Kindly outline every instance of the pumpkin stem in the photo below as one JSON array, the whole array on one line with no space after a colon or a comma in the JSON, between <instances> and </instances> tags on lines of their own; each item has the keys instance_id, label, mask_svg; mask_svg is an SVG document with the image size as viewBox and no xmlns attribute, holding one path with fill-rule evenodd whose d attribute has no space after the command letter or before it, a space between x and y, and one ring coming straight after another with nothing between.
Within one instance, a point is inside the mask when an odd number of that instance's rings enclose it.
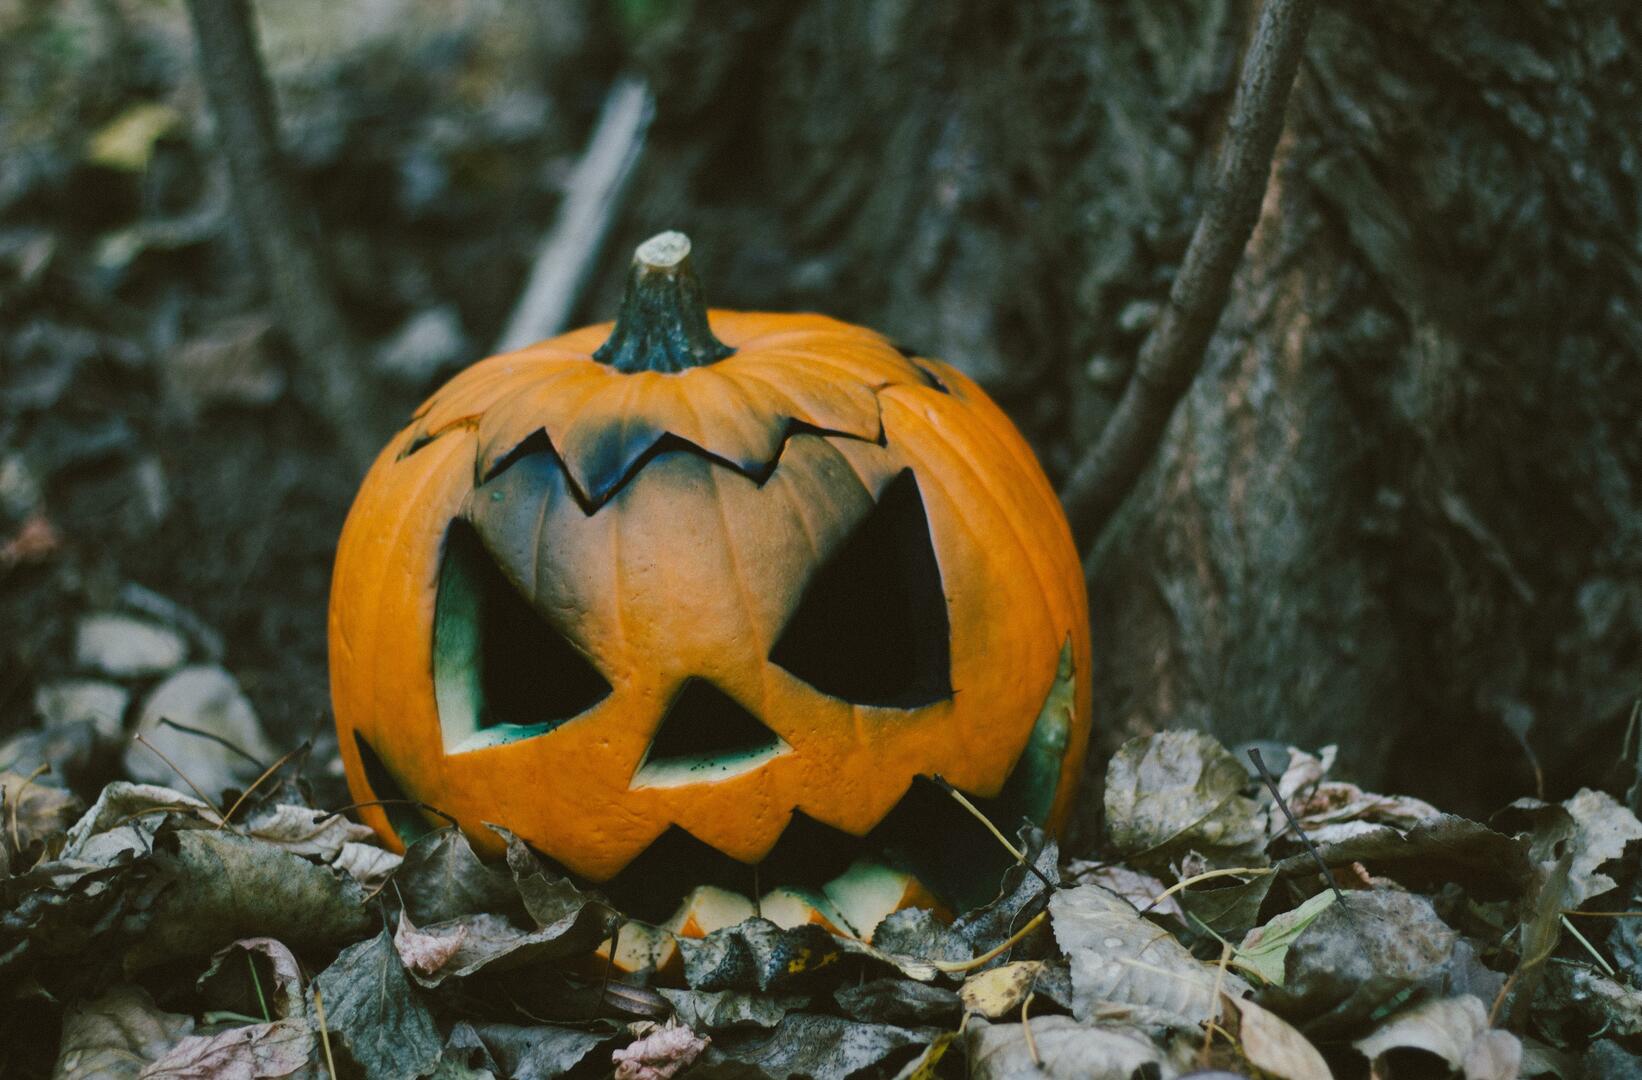
<instances>
[{"instance_id":1,"label":"pumpkin stem","mask_svg":"<svg viewBox=\"0 0 1642 1080\"><path fill-rule=\"evenodd\" d=\"M667 231L650 238L636 249L626 290L611 336L593 355L594 359L624 373L645 371L674 373L720 361L735 352L712 335L701 288L690 264L691 241L681 232Z\"/></svg>"}]
</instances>

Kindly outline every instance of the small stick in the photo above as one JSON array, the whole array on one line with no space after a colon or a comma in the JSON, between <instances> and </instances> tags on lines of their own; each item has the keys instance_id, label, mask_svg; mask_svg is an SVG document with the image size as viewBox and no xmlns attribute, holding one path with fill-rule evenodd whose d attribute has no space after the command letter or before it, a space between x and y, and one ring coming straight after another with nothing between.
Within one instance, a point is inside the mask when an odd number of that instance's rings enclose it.
<instances>
[{"instance_id":1,"label":"small stick","mask_svg":"<svg viewBox=\"0 0 1642 1080\"><path fill-rule=\"evenodd\" d=\"M1182 879L1149 902L1147 910L1151 910L1176 893L1202 881L1236 875L1263 876L1276 872L1272 867L1233 867L1208 871Z\"/></svg>"},{"instance_id":2,"label":"small stick","mask_svg":"<svg viewBox=\"0 0 1642 1080\"><path fill-rule=\"evenodd\" d=\"M1561 915L1568 916L1599 917L1606 918L1633 918L1642 917L1642 911L1585 911L1570 909L1563 909Z\"/></svg>"},{"instance_id":3,"label":"small stick","mask_svg":"<svg viewBox=\"0 0 1642 1080\"><path fill-rule=\"evenodd\" d=\"M1345 897L1316 845L1304 831L1282 796L1276 779L1265 764L1258 748L1251 748L1247 751L1250 758L1284 816L1320 869L1322 874L1338 900L1343 904Z\"/></svg>"},{"instance_id":4,"label":"small stick","mask_svg":"<svg viewBox=\"0 0 1642 1080\"><path fill-rule=\"evenodd\" d=\"M262 761L221 735L177 722L167 717L160 719L157 726L169 727L189 735L195 736L215 742L243 758L259 769L265 768Z\"/></svg>"},{"instance_id":5,"label":"small stick","mask_svg":"<svg viewBox=\"0 0 1642 1080\"><path fill-rule=\"evenodd\" d=\"M1042 1069L1043 1063L1030 1024L1028 1013L1029 1008L1035 998L1035 990L1030 990L1021 1004L1021 1022L1023 1034L1031 1060L1036 1068Z\"/></svg>"},{"instance_id":6,"label":"small stick","mask_svg":"<svg viewBox=\"0 0 1642 1080\"><path fill-rule=\"evenodd\" d=\"M967 961L932 961L932 965L942 972L949 974L960 974L982 966L1011 949L1045 921L1048 913L1044 911L1035 916L1018 931L996 947Z\"/></svg>"},{"instance_id":7,"label":"small stick","mask_svg":"<svg viewBox=\"0 0 1642 1080\"><path fill-rule=\"evenodd\" d=\"M349 810L375 806L406 805L413 806L434 814L446 820L454 827L459 827L460 822L451 815L430 804L410 799L382 799L351 803L331 812L321 819L319 823L323 824L341 815Z\"/></svg>"},{"instance_id":8,"label":"small stick","mask_svg":"<svg viewBox=\"0 0 1642 1080\"><path fill-rule=\"evenodd\" d=\"M134 737L134 741L144 746L157 756L191 788L199 799L221 820L222 816L222 811L172 760L145 738L142 734L138 733Z\"/></svg>"},{"instance_id":9,"label":"small stick","mask_svg":"<svg viewBox=\"0 0 1642 1080\"><path fill-rule=\"evenodd\" d=\"M1562 924L1597 962L1608 976L1613 977L1617 974L1615 970L1605 957L1600 954L1587 938L1570 922L1565 914L1559 918Z\"/></svg>"},{"instance_id":10,"label":"small stick","mask_svg":"<svg viewBox=\"0 0 1642 1080\"><path fill-rule=\"evenodd\" d=\"M979 820L997 840L1008 851L1018 864L1024 867L1041 881L1047 889L1053 890L1057 887L1032 863L1027 859L1026 854L1009 841L990 819L961 792L938 774L931 777L932 781L945 791L973 816Z\"/></svg>"},{"instance_id":11,"label":"small stick","mask_svg":"<svg viewBox=\"0 0 1642 1080\"><path fill-rule=\"evenodd\" d=\"M307 746L299 746L283 755L271 765L266 768L229 808L222 818L219 829L227 827L229 820L238 809L262 783L297 755L305 750Z\"/></svg>"},{"instance_id":12,"label":"small stick","mask_svg":"<svg viewBox=\"0 0 1642 1080\"><path fill-rule=\"evenodd\" d=\"M255 991L261 1010L264 1022L271 1022L271 1016L269 1012L256 968L254 954L248 950L246 954L248 966Z\"/></svg>"},{"instance_id":13,"label":"small stick","mask_svg":"<svg viewBox=\"0 0 1642 1080\"><path fill-rule=\"evenodd\" d=\"M621 933L627 920L619 917L612 929L609 956L603 971L598 993L592 1004L592 1017L596 1018L603 1007L616 963Z\"/></svg>"},{"instance_id":14,"label":"small stick","mask_svg":"<svg viewBox=\"0 0 1642 1080\"><path fill-rule=\"evenodd\" d=\"M13 848L21 856L22 848L20 837L19 812L27 791L38 777L50 771L50 762L44 762L35 768L19 788L10 805L10 826Z\"/></svg>"},{"instance_id":15,"label":"small stick","mask_svg":"<svg viewBox=\"0 0 1642 1080\"><path fill-rule=\"evenodd\" d=\"M322 993L316 981L313 988L314 993L316 1012L326 1059L328 1071L331 1080L338 1080L338 1076L335 1066L330 1043L322 999Z\"/></svg>"}]
</instances>

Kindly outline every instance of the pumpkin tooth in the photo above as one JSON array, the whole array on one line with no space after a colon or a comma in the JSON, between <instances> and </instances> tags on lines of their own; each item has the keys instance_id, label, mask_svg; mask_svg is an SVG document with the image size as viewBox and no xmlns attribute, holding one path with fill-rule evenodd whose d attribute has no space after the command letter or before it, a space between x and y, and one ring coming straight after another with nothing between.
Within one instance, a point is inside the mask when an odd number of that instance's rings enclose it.
<instances>
[{"instance_id":1,"label":"pumpkin tooth","mask_svg":"<svg viewBox=\"0 0 1642 1080\"><path fill-rule=\"evenodd\" d=\"M701 938L717 930L733 926L757 914L752 901L738 892L710 885L696 887L685 899L676 912L664 925L666 929L682 937Z\"/></svg>"},{"instance_id":2,"label":"pumpkin tooth","mask_svg":"<svg viewBox=\"0 0 1642 1080\"><path fill-rule=\"evenodd\" d=\"M823 896L849 927L852 935L870 943L879 924L891 914L908 907L932 908L941 918L951 918L950 914L913 874L891 868L873 860L862 859L822 887Z\"/></svg>"},{"instance_id":3,"label":"pumpkin tooth","mask_svg":"<svg viewBox=\"0 0 1642 1080\"><path fill-rule=\"evenodd\" d=\"M781 886L766 893L759 901L758 914L786 930L809 924L820 925L831 933L854 937L858 936L848 921L823 892L794 886Z\"/></svg>"}]
</instances>

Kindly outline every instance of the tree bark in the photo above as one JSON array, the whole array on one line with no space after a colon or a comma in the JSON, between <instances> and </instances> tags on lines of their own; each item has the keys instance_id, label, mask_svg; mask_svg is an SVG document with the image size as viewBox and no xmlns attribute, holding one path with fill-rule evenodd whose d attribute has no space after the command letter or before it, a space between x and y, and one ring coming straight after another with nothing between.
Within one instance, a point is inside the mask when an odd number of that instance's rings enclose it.
<instances>
[{"instance_id":1,"label":"tree bark","mask_svg":"<svg viewBox=\"0 0 1642 1080\"><path fill-rule=\"evenodd\" d=\"M1558 790L1607 779L1642 675L1642 394L1642 10L1624 0L1501 5L1388 0L1318 10L1259 223L1202 367L1129 501L1089 560L1097 650L1097 722L1104 747L1159 726L1200 725L1230 743L1267 736L1310 747L1336 742L1354 773L1474 810L1533 789L1531 767L1511 731L1524 731ZM722 305L822 310L876 327L976 374L1014 415L1058 481L1109 419L1177 272L1216 157L1235 75L1258 6L1246 0L1175 0L876 3L812 0L762 8L703 0L650 40L645 63L659 97L653 140L611 250L621 253L660 226L690 231L709 295ZM588 315L614 311L623 266L608 259Z\"/></svg>"},{"instance_id":2,"label":"tree bark","mask_svg":"<svg viewBox=\"0 0 1642 1080\"><path fill-rule=\"evenodd\" d=\"M306 396L360 469L368 464L377 451L361 373L312 224L293 189L279 150L278 127L272 94L259 52L249 0L188 0L202 79L212 109L219 143L232 180L239 220L244 223L280 327L296 352Z\"/></svg>"}]
</instances>

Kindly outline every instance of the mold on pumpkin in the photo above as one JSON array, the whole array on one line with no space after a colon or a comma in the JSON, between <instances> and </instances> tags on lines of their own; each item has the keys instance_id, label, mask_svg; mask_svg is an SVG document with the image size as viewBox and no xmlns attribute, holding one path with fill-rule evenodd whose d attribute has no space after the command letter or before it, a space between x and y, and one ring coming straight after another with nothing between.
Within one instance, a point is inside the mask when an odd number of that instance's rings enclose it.
<instances>
[{"instance_id":1,"label":"mold on pumpkin","mask_svg":"<svg viewBox=\"0 0 1642 1080\"><path fill-rule=\"evenodd\" d=\"M1008 829L1024 818L1058 829L1069 809L1089 727L1089 642L1082 570L1055 496L1020 435L982 391L953 367L901 352L877 333L820 316L706 311L683 237L666 233L640 247L619 319L475 364L436 393L383 452L365 480L338 545L330 618L333 699L350 786L359 801L406 797L450 814L483 850L498 847L485 822L501 824L644 919L704 930L741 910L734 896L783 921L818 921L867 938L882 915L910 903L959 908L991 898L1007 855L977 840L976 823L930 781L939 775ZM436 822L416 810L369 807L362 814L394 846Z\"/></svg>"}]
</instances>

